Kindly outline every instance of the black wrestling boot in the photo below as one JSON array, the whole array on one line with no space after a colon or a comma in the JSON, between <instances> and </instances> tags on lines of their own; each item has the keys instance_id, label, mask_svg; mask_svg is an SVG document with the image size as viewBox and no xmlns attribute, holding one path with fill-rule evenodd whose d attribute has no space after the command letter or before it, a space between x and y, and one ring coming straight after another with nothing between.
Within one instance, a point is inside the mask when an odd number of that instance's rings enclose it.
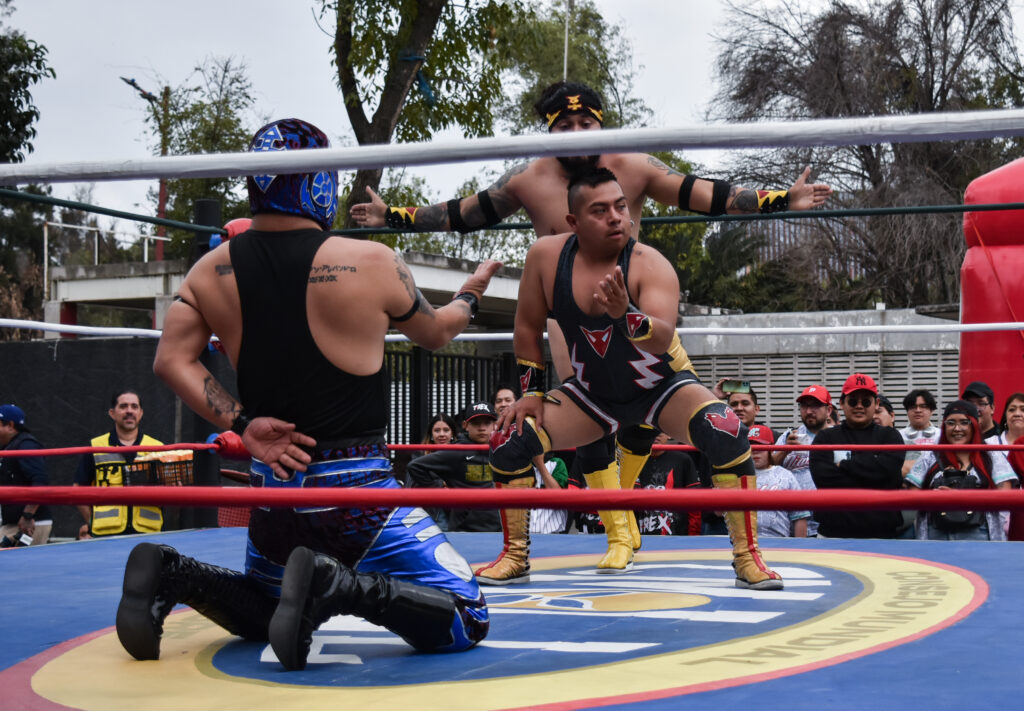
<instances>
[{"instance_id":1,"label":"black wrestling boot","mask_svg":"<svg viewBox=\"0 0 1024 711\"><path fill-rule=\"evenodd\" d=\"M280 662L288 670L304 670L315 630L332 616L343 614L356 615L396 633L417 650L434 651L452 642L451 626L458 612L456 602L451 594L429 587L410 583L379 573L356 573L329 556L301 547L292 551L288 559L282 583L281 597L270 624L270 643Z\"/></svg>"},{"instance_id":2,"label":"black wrestling boot","mask_svg":"<svg viewBox=\"0 0 1024 711\"><path fill-rule=\"evenodd\" d=\"M177 603L184 603L233 634L250 640L267 641L267 625L275 608L275 600L261 591L244 574L204 563L182 555L169 546L141 542L132 551L126 564L122 596L116 616L116 630L123 647L135 658L141 660L154 660L159 658L163 621Z\"/></svg>"}]
</instances>

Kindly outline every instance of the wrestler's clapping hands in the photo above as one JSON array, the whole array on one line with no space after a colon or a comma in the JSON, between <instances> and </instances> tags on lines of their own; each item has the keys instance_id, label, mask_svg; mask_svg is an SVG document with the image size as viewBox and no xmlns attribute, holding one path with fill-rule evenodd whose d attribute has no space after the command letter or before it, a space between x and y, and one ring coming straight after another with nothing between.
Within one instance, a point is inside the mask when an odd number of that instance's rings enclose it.
<instances>
[{"instance_id":1,"label":"wrestler's clapping hands","mask_svg":"<svg viewBox=\"0 0 1024 711\"><path fill-rule=\"evenodd\" d=\"M604 308L608 315L615 319L623 317L628 309L629 303L629 298L622 271L620 266L616 266L612 273L607 275L600 280L592 297L596 303Z\"/></svg>"},{"instance_id":2,"label":"wrestler's clapping hands","mask_svg":"<svg viewBox=\"0 0 1024 711\"><path fill-rule=\"evenodd\" d=\"M268 465L278 477L286 480L291 479L292 473L288 470L306 471L306 466L312 459L300 446L314 447L317 443L313 438L295 431L295 425L276 418L266 417L256 417L245 429L241 439L245 446L253 456Z\"/></svg>"}]
</instances>

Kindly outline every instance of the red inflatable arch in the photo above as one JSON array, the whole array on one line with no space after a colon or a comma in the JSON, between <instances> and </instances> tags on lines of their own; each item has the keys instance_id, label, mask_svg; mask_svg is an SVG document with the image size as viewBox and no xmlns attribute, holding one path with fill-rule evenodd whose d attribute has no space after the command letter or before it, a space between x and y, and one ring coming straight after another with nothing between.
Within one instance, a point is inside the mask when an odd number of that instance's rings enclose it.
<instances>
[{"instance_id":1,"label":"red inflatable arch","mask_svg":"<svg viewBox=\"0 0 1024 711\"><path fill-rule=\"evenodd\" d=\"M1020 322L1024 313L1024 210L964 212L963 227L968 248L961 270L961 323ZM960 356L960 391L969 382L980 380L987 382L995 393L996 420L1000 419L1005 399L1011 392L1024 391L1024 332L1018 331L962 333ZM965 192L965 205L1024 202L1024 159L1019 159L973 180Z\"/></svg>"}]
</instances>

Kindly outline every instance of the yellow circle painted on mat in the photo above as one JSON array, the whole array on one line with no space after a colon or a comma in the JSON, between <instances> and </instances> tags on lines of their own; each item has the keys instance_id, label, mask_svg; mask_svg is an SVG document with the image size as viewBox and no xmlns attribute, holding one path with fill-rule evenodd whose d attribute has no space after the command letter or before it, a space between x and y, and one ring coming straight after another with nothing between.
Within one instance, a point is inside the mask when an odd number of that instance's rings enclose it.
<instances>
[{"instance_id":1,"label":"yellow circle painted on mat","mask_svg":"<svg viewBox=\"0 0 1024 711\"><path fill-rule=\"evenodd\" d=\"M128 658L112 631L72 648L39 669L31 681L36 695L75 708L99 711L179 711L183 708L272 708L276 711L350 708L475 710L517 707L580 708L590 699L624 703L668 697L775 678L839 663L926 636L965 617L988 597L988 585L975 573L923 560L866 553L775 549L770 554L773 566L803 565L840 571L858 578L864 590L828 612L770 631L732 638L713 644L552 672L474 680L379 686L309 686L288 683L288 673L281 671L279 680L243 678L223 673L213 665L213 655L231 639L224 631L192 611L174 614L166 621L160 661L138 662ZM649 552L638 555L638 562L724 562L722 550ZM565 556L532 560L534 572L593 567L592 556ZM651 595L644 603L656 610L702 604L696 595ZM634 609L639 600L612 594L599 604ZM574 624L587 625L587 617Z\"/></svg>"}]
</instances>

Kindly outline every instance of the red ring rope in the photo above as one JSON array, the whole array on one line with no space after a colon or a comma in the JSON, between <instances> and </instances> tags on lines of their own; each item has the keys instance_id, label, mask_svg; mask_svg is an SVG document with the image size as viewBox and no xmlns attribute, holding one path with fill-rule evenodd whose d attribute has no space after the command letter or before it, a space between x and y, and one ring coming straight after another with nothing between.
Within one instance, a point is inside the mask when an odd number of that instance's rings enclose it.
<instances>
[{"instance_id":1,"label":"red ring rope","mask_svg":"<svg viewBox=\"0 0 1024 711\"><path fill-rule=\"evenodd\" d=\"M157 505L194 506L253 506L276 507L331 506L361 507L378 506L410 506L483 509L500 508L549 508L587 511L601 509L689 510L975 510L1008 511L1024 510L1024 490L901 490L887 491L852 489L793 491L696 489L686 490L639 490L453 489L376 489L363 487L303 489L220 487L55 487L0 487L0 501L10 503Z\"/></svg>"}]
</instances>

